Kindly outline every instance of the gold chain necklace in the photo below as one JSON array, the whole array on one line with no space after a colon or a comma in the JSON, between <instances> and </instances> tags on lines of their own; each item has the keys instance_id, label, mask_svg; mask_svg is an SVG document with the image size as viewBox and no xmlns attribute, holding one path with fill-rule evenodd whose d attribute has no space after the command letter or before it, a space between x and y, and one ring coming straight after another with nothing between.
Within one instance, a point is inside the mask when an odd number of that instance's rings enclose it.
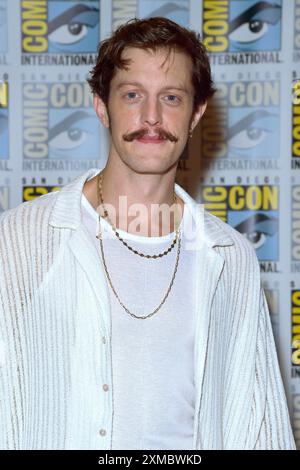
<instances>
[{"instance_id":1,"label":"gold chain necklace","mask_svg":"<svg viewBox=\"0 0 300 470\"><path fill-rule=\"evenodd\" d=\"M101 207L103 207L104 216L110 224L117 237L129 250L138 255L142 257L148 258L155 259L162 257L168 254L172 250L176 243L178 239L179 233L179 223L177 226L174 239L170 247L165 251L161 253L154 255L146 255L139 252L127 244L127 243L120 235L117 231L115 226L111 222L106 209L105 208L102 193L102 170L98 175L98 183L97 187L98 193L98 208L101 202ZM174 191L173 196L173 200L175 204L177 199ZM99 235L96 237L99 238Z\"/></svg>"},{"instance_id":2,"label":"gold chain necklace","mask_svg":"<svg viewBox=\"0 0 300 470\"><path fill-rule=\"evenodd\" d=\"M176 274L178 266L180 252L181 240L180 234L178 240L178 246L176 260L175 267L172 278L166 293L158 307L154 311L147 315L139 316L129 311L129 310L121 301L112 283L107 267L104 254L103 247L101 228L100 229L100 237L99 237L103 262L106 274L111 288L118 301L120 304L128 314L137 319L146 319L154 315L161 307L165 302L169 294L173 284ZM99 216L99 222L100 220L100 214Z\"/></svg>"},{"instance_id":3,"label":"gold chain necklace","mask_svg":"<svg viewBox=\"0 0 300 470\"><path fill-rule=\"evenodd\" d=\"M181 244L181 231L179 227L178 245L176 259L175 266L171 281L167 290L167 291L159 305L154 311L147 315L139 316L129 311L129 310L121 301L112 283L107 267L104 254L102 237L101 222L101 218L99 213L99 234L97 237L100 242L101 253L106 275L108 279L111 288L118 301L120 304L128 314L137 319L146 319L154 315L162 306L165 302L171 290L176 274L178 266L180 252ZM98 201L99 203L99 198Z\"/></svg>"}]
</instances>

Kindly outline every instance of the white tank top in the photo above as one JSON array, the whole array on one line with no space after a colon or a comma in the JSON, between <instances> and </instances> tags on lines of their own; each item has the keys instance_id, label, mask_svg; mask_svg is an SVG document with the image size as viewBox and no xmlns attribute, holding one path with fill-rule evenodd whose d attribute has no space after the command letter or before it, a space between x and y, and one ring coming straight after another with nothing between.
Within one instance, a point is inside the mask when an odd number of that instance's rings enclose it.
<instances>
[{"instance_id":1,"label":"white tank top","mask_svg":"<svg viewBox=\"0 0 300 470\"><path fill-rule=\"evenodd\" d=\"M139 450L158 449L168 450L193 448L194 411L194 372L195 300L195 252L190 249L186 251L183 230L178 268L174 282L168 297L160 309L151 317L143 320L134 318L125 311L109 286L112 321L112 351L114 412L112 449L135 449ZM174 247L167 255L157 259L143 258L131 252L117 238L108 222L101 217L104 255L107 267L113 285L120 299L131 312L139 316L146 315L153 311L161 302L166 292L174 272L178 243ZM174 233L159 237L148 237L131 234L122 230L117 230L129 245L146 254L157 254L166 250L170 245L174 237ZM96 237L99 231L98 214L82 192L82 219L97 247L101 258L100 242ZM183 227L187 211L185 207L181 226Z\"/></svg>"}]
</instances>

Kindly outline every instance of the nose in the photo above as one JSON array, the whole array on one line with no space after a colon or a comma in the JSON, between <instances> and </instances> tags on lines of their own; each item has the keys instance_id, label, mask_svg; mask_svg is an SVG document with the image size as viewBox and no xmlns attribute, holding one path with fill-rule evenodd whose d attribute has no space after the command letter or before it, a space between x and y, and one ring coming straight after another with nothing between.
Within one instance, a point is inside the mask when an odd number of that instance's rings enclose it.
<instances>
[{"instance_id":1,"label":"nose","mask_svg":"<svg viewBox=\"0 0 300 470\"><path fill-rule=\"evenodd\" d=\"M141 119L142 117L142 122L143 124L147 124L153 126L158 124L160 125L162 124L162 120L161 105L156 97L149 97L143 102L142 114Z\"/></svg>"}]
</instances>

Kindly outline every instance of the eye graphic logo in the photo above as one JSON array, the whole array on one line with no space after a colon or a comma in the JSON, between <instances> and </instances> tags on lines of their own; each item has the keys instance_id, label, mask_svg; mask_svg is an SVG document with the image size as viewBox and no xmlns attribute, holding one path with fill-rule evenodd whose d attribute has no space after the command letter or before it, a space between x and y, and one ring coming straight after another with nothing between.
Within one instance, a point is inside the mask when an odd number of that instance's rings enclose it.
<instances>
[{"instance_id":1,"label":"eye graphic logo","mask_svg":"<svg viewBox=\"0 0 300 470\"><path fill-rule=\"evenodd\" d=\"M242 211L242 213L230 212L228 215L228 221L232 226L246 237L252 244L256 251L259 260L270 261L278 260L278 228L279 224L278 217L278 213L275 211L262 212L264 211L255 212L247 211Z\"/></svg>"},{"instance_id":2,"label":"eye graphic logo","mask_svg":"<svg viewBox=\"0 0 300 470\"><path fill-rule=\"evenodd\" d=\"M9 147L8 123L8 82L3 80L0 84L0 160L8 159Z\"/></svg>"},{"instance_id":3,"label":"eye graphic logo","mask_svg":"<svg viewBox=\"0 0 300 470\"><path fill-rule=\"evenodd\" d=\"M99 159L99 136L98 121L91 107L91 97L87 82L63 83L23 83L23 139L24 157L31 159L43 158L60 159Z\"/></svg>"},{"instance_id":4,"label":"eye graphic logo","mask_svg":"<svg viewBox=\"0 0 300 470\"><path fill-rule=\"evenodd\" d=\"M202 199L206 209L224 221L228 223L246 237L252 244L260 261L274 261L278 260L278 233L279 221L278 212L279 190L278 186L263 185L241 186L202 186Z\"/></svg>"},{"instance_id":5,"label":"eye graphic logo","mask_svg":"<svg viewBox=\"0 0 300 470\"><path fill-rule=\"evenodd\" d=\"M0 53L6 53L7 51L7 9L6 0L0 0Z\"/></svg>"},{"instance_id":6,"label":"eye graphic logo","mask_svg":"<svg viewBox=\"0 0 300 470\"><path fill-rule=\"evenodd\" d=\"M233 109L229 107L228 148L228 157L274 158L278 157L279 147L279 116L275 109L271 110L259 109L249 111L248 108Z\"/></svg>"},{"instance_id":7,"label":"eye graphic logo","mask_svg":"<svg viewBox=\"0 0 300 470\"><path fill-rule=\"evenodd\" d=\"M279 157L279 127L280 83L277 79L273 81L229 82L216 83L217 92L209 104L206 112L200 122L201 130L201 155L202 159L229 157L227 158L250 158L273 159Z\"/></svg>"},{"instance_id":8,"label":"eye graphic logo","mask_svg":"<svg viewBox=\"0 0 300 470\"><path fill-rule=\"evenodd\" d=\"M218 3L212 0L203 0L203 39L209 53L210 52L230 52L279 50L281 47L281 30L282 0L270 1L244 0L227 0Z\"/></svg>"},{"instance_id":9,"label":"eye graphic logo","mask_svg":"<svg viewBox=\"0 0 300 470\"><path fill-rule=\"evenodd\" d=\"M157 17L155 16L165 17L176 22L184 27L188 27L189 23L189 0L172 1L160 0L139 0L138 16L141 18Z\"/></svg>"},{"instance_id":10,"label":"eye graphic logo","mask_svg":"<svg viewBox=\"0 0 300 470\"><path fill-rule=\"evenodd\" d=\"M67 2L49 1L49 21L48 28L49 52L96 52L97 45L99 41L99 8L88 4L93 2Z\"/></svg>"},{"instance_id":11,"label":"eye graphic logo","mask_svg":"<svg viewBox=\"0 0 300 470\"><path fill-rule=\"evenodd\" d=\"M99 158L99 152L98 123L94 115L91 110L86 110L82 109L74 111L65 109L59 110L50 108L49 117L49 158L70 159Z\"/></svg>"},{"instance_id":12,"label":"eye graphic logo","mask_svg":"<svg viewBox=\"0 0 300 470\"><path fill-rule=\"evenodd\" d=\"M43 0L45 1L34 2L22 1L22 53L95 53L96 51L100 36L99 27L99 0L95 1L67 1Z\"/></svg>"}]
</instances>

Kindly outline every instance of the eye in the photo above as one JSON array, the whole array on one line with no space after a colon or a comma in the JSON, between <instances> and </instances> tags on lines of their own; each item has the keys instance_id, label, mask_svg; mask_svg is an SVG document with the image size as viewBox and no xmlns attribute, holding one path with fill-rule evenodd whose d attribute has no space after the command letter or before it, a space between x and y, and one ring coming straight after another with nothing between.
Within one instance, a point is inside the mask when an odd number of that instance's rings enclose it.
<instances>
[{"instance_id":1,"label":"eye","mask_svg":"<svg viewBox=\"0 0 300 470\"><path fill-rule=\"evenodd\" d=\"M169 100L167 100L171 102L175 102L179 101L179 98L175 95L167 95L167 98L170 98L171 97L176 99Z\"/></svg>"},{"instance_id":2,"label":"eye","mask_svg":"<svg viewBox=\"0 0 300 470\"><path fill-rule=\"evenodd\" d=\"M131 95L137 95L137 93L135 92L127 92L125 96L129 98L130 100L131 98L133 99L136 97L134 96L128 96Z\"/></svg>"},{"instance_id":3,"label":"eye","mask_svg":"<svg viewBox=\"0 0 300 470\"><path fill-rule=\"evenodd\" d=\"M239 27L229 35L230 40L237 42L244 43L248 43L253 42L258 40L267 33L268 29L268 25L266 22L259 20L252 20L244 24Z\"/></svg>"},{"instance_id":4,"label":"eye","mask_svg":"<svg viewBox=\"0 0 300 470\"><path fill-rule=\"evenodd\" d=\"M88 135L88 132L84 130L74 126L67 130L62 132L49 141L49 146L59 150L68 150L73 149L81 145L86 139Z\"/></svg>"},{"instance_id":5,"label":"eye","mask_svg":"<svg viewBox=\"0 0 300 470\"><path fill-rule=\"evenodd\" d=\"M67 150L74 149L82 145L90 133L89 131L91 124L91 119L93 120L92 116L85 111L77 111L66 117L50 128L49 133L49 146L57 150Z\"/></svg>"},{"instance_id":6,"label":"eye","mask_svg":"<svg viewBox=\"0 0 300 470\"><path fill-rule=\"evenodd\" d=\"M242 149L250 149L258 145L266 138L268 133L272 133L274 128L276 127L278 117L276 113L272 113L263 109L257 109L244 116L228 128L228 145L233 148Z\"/></svg>"},{"instance_id":7,"label":"eye","mask_svg":"<svg viewBox=\"0 0 300 470\"><path fill-rule=\"evenodd\" d=\"M259 40L268 33L268 30L275 26L279 21L281 17L281 6L276 4L263 1L258 1L242 12L230 21L229 30L229 37L231 41L242 44L247 43L252 43Z\"/></svg>"},{"instance_id":8,"label":"eye","mask_svg":"<svg viewBox=\"0 0 300 470\"><path fill-rule=\"evenodd\" d=\"M70 45L81 41L89 33L89 29L94 28L99 22L99 10L96 8L92 8L82 4L78 4L66 10L62 13L51 20L48 26L48 38L51 42L63 45Z\"/></svg>"},{"instance_id":9,"label":"eye","mask_svg":"<svg viewBox=\"0 0 300 470\"><path fill-rule=\"evenodd\" d=\"M254 232L245 233L243 234L251 243L256 250L258 249L266 243L267 239L267 234L264 233L259 231L252 231Z\"/></svg>"},{"instance_id":10,"label":"eye","mask_svg":"<svg viewBox=\"0 0 300 470\"><path fill-rule=\"evenodd\" d=\"M88 31L88 27L81 23L69 23L71 24L61 26L53 32L48 36L49 40L59 44L73 44L82 40L86 35Z\"/></svg>"},{"instance_id":11,"label":"eye","mask_svg":"<svg viewBox=\"0 0 300 470\"><path fill-rule=\"evenodd\" d=\"M240 232L244 237L248 239L256 250L260 248L268 242L268 239L278 233L278 218L259 212L248 217L240 223L233 227Z\"/></svg>"},{"instance_id":12,"label":"eye","mask_svg":"<svg viewBox=\"0 0 300 470\"><path fill-rule=\"evenodd\" d=\"M266 136L269 131L258 127L251 127L240 132L227 141L229 145L236 148L245 149L249 149L254 147L260 144L264 140Z\"/></svg>"}]
</instances>

